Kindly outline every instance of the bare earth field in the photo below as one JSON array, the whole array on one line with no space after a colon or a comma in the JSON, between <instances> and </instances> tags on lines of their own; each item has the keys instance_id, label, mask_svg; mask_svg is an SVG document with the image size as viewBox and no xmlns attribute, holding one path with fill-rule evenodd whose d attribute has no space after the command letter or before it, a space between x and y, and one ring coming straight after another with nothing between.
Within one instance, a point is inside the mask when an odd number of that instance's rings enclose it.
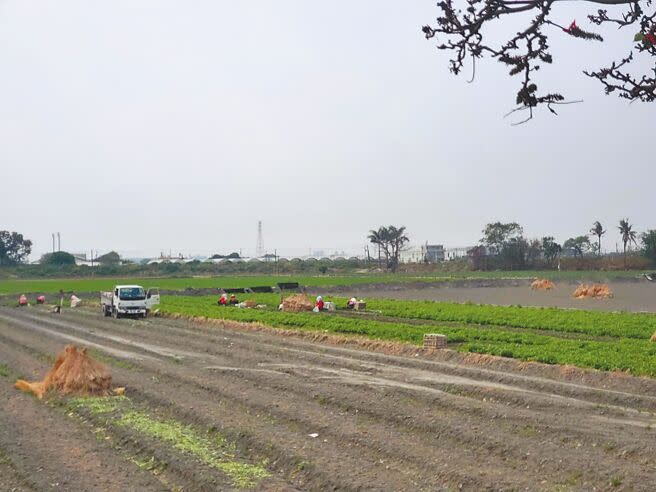
<instances>
[{"instance_id":1,"label":"bare earth field","mask_svg":"<svg viewBox=\"0 0 656 492\"><path fill-rule=\"evenodd\" d=\"M656 482L656 380L575 370L554 370L554 366L526 365L445 352L406 357L318 343L261 332L157 318L141 321L107 319L91 312L66 312L59 316L36 309L0 308L0 361L5 368L0 378L0 490L224 490L234 488L226 476L165 441L143 438L128 428L110 428L102 417L79 418L58 402L41 402L12 388L16 376L39 379L52 362L48 359L68 343L80 343L90 347L111 366L116 384L127 388L127 397L147 414L217 432L235 443L235 454L242 463L264 463L270 474L255 484L257 490L651 490ZM151 458L159 464L155 469L134 464Z\"/></svg>"},{"instance_id":2,"label":"bare earth field","mask_svg":"<svg viewBox=\"0 0 656 492\"><path fill-rule=\"evenodd\" d=\"M617 281L608 283L615 296L610 299L573 299L572 294L578 284L560 283L552 291L534 291L529 288L530 282L515 282L521 285L502 285L498 282L491 281L479 286L454 286L447 283L439 287L434 284L424 287L404 288L396 283L388 286L382 285L375 288L360 288L354 285L350 295L365 298L385 298L407 300L425 300L463 303L468 302L479 304L513 305L568 308L609 311L656 312L656 283L644 281Z\"/></svg>"}]
</instances>

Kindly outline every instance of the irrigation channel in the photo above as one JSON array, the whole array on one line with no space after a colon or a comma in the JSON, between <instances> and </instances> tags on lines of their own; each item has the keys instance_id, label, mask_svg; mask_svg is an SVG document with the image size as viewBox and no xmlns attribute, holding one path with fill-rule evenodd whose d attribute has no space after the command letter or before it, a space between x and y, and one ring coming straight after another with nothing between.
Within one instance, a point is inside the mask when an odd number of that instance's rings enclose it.
<instances>
[{"instance_id":1,"label":"irrigation channel","mask_svg":"<svg viewBox=\"0 0 656 492\"><path fill-rule=\"evenodd\" d=\"M505 366L459 357L400 356L345 346L315 343L299 337L171 319L113 320L85 310L57 315L35 308L0 308L0 490L221 490L244 487L260 490L654 490L656 479L656 380L590 372L584 377L547 369L526 371L520 362ZM83 344L112 368L115 384L126 387L127 398L116 408L95 411L93 405L73 407L62 398L40 401L13 388L14 377L41 379L51 364L53 356L69 343ZM187 432L201 440L195 448L174 440ZM238 472L250 468L266 471L240 483ZM145 420L160 423L149 431ZM185 430L177 435L173 423Z\"/></svg>"}]
</instances>

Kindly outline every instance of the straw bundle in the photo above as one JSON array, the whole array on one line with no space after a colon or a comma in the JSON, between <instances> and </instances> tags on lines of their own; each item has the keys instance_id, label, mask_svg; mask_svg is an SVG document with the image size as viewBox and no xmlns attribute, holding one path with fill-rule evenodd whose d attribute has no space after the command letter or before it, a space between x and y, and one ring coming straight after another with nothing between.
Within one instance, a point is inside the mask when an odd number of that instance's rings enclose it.
<instances>
[{"instance_id":1,"label":"straw bundle","mask_svg":"<svg viewBox=\"0 0 656 492\"><path fill-rule=\"evenodd\" d=\"M89 357L86 348L79 349L73 345L69 345L58 356L53 366L46 376L43 381L31 383L23 380L17 380L14 386L18 389L34 393L40 400L48 390L53 389L65 394L73 393L83 395L105 396L111 394L111 388L112 378L109 369L105 366Z\"/></svg>"},{"instance_id":2,"label":"straw bundle","mask_svg":"<svg viewBox=\"0 0 656 492\"><path fill-rule=\"evenodd\" d=\"M314 307L314 303L309 299L307 295L303 294L298 294L287 298L283 300L282 305L282 311L294 312L311 311Z\"/></svg>"},{"instance_id":3,"label":"straw bundle","mask_svg":"<svg viewBox=\"0 0 656 492\"><path fill-rule=\"evenodd\" d=\"M537 279L533 281L531 285L531 289L536 290L549 290L554 289L555 285L551 280L545 279Z\"/></svg>"},{"instance_id":4,"label":"straw bundle","mask_svg":"<svg viewBox=\"0 0 656 492\"><path fill-rule=\"evenodd\" d=\"M572 296L578 299L585 298L603 298L605 299L614 297L612 292L607 284L594 284L590 285L582 284L577 287Z\"/></svg>"}]
</instances>

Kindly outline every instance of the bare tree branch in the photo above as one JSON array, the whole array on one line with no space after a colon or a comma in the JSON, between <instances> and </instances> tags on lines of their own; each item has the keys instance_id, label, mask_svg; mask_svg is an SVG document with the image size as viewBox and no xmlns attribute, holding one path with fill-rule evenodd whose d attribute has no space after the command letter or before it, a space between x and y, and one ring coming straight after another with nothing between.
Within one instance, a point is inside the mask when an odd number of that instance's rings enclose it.
<instances>
[{"instance_id":1,"label":"bare tree branch","mask_svg":"<svg viewBox=\"0 0 656 492\"><path fill-rule=\"evenodd\" d=\"M554 104L564 104L578 101L566 102L560 92L539 93L535 80L536 74L543 66L552 64L553 59L549 49L548 36L561 34L584 40L604 42L600 34L582 29L573 21L567 28L551 18L551 11L554 3L568 0L440 0L437 5L440 13L434 26L424 26L422 30L426 38L439 40L438 49L451 52L450 71L457 75L462 69L467 58L472 57L472 82L475 75L476 59L488 57L506 65L510 76L519 76L521 81L516 98L516 104L529 110L529 118L518 123L526 122L533 117L533 109L543 104L555 115ZM644 9L652 6L652 0L583 0L582 4L624 5L626 10L619 18L611 18L606 10L600 9L594 14L588 15L588 20L595 25L615 24L622 28L632 25L640 26L635 38L634 50L625 58L597 71L584 71L586 75L600 81L607 93L616 92L623 98L648 102L656 101L656 11L645 13ZM501 44L495 45L486 42L485 29L511 15L531 12L535 14L520 31ZM628 71L635 54L652 57L653 68L644 74L633 75Z\"/></svg>"}]
</instances>

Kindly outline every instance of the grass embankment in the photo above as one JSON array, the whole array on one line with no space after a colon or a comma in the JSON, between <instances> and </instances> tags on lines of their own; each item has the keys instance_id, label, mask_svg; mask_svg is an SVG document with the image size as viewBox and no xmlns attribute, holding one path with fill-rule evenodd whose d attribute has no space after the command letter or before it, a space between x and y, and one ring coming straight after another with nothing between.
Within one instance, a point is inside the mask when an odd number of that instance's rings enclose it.
<instances>
[{"instance_id":1,"label":"grass embankment","mask_svg":"<svg viewBox=\"0 0 656 492\"><path fill-rule=\"evenodd\" d=\"M442 333L447 335L451 347L458 351L483 353L553 364L569 364L603 370L625 370L637 375L656 376L656 344L650 343L648 339L656 328L656 314L610 313L542 308L509 307L414 301L370 301L367 307L394 318L376 319L375 315L343 316L339 314L287 313L275 311L280 296L267 294L245 296L268 306L265 310L231 308L216 306L216 296L189 297L185 296L165 297L161 308L163 312L247 322L258 322L273 327L364 336L375 339L398 341L421 345L424 333ZM336 298L339 306L345 300ZM419 319L430 323L415 323Z\"/></svg>"},{"instance_id":2,"label":"grass embankment","mask_svg":"<svg viewBox=\"0 0 656 492\"><path fill-rule=\"evenodd\" d=\"M10 279L0 280L0 294L16 294L32 292L56 293L60 290L82 292L109 290L116 284L136 284L170 290L183 290L187 288L200 288L272 286L279 282L298 282L302 285L313 287L328 287L346 285L354 285L403 282L433 282L472 279L529 278L539 277L565 281L600 281L609 279L632 278L642 275L640 271L616 272L581 271L562 272L552 271L516 271L510 272L485 272L439 273L433 275L395 274L379 274L304 276L291 275L275 276L227 276L170 278L118 277L66 279Z\"/></svg>"},{"instance_id":3,"label":"grass embankment","mask_svg":"<svg viewBox=\"0 0 656 492\"><path fill-rule=\"evenodd\" d=\"M156 440L177 450L210 467L220 471L230 479L234 486L242 488L255 486L258 481L269 476L269 472L261 465L245 463L238 460L235 445L217 433L204 432L174 420L165 420L154 417L138 409L127 397L104 397L102 398L75 398L68 402L69 408L76 413L89 416L96 419L102 419L105 426L126 428L136 433Z\"/></svg>"}]
</instances>

